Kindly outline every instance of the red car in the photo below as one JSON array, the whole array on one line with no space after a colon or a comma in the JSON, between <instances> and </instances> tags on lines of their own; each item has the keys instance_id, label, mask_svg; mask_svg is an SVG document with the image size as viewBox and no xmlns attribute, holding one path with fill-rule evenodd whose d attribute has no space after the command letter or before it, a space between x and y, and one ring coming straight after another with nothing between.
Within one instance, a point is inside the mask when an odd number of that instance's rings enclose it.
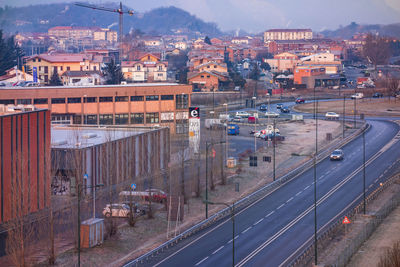
<instances>
[{"instance_id":1,"label":"red car","mask_svg":"<svg viewBox=\"0 0 400 267\"><path fill-rule=\"evenodd\" d=\"M297 104L305 103L305 99L301 98L297 98L295 102Z\"/></svg>"},{"instance_id":2,"label":"red car","mask_svg":"<svg viewBox=\"0 0 400 267\"><path fill-rule=\"evenodd\" d=\"M152 201L162 203L166 203L167 199L167 195L164 191L157 189L147 189L144 191L148 193L147 194L145 197L145 200L148 201L148 196L150 195L150 191L151 191Z\"/></svg>"}]
</instances>

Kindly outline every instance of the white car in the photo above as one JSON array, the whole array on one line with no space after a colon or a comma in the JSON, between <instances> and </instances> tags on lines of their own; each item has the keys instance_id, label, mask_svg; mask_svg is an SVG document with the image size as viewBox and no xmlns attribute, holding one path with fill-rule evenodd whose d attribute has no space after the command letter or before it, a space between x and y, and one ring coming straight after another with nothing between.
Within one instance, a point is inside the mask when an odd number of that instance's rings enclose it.
<instances>
[{"instance_id":1,"label":"white car","mask_svg":"<svg viewBox=\"0 0 400 267\"><path fill-rule=\"evenodd\" d=\"M265 115L267 117L274 118L279 117L279 114L275 112L266 112Z\"/></svg>"},{"instance_id":2,"label":"white car","mask_svg":"<svg viewBox=\"0 0 400 267\"><path fill-rule=\"evenodd\" d=\"M339 114L338 114L334 112L328 112L325 114L325 118L329 120L338 120L339 118Z\"/></svg>"},{"instance_id":3,"label":"white car","mask_svg":"<svg viewBox=\"0 0 400 267\"><path fill-rule=\"evenodd\" d=\"M118 204L107 204L105 208L103 210L103 215L106 217L129 217L130 211L129 205L125 204L121 204L117 203Z\"/></svg>"},{"instance_id":4,"label":"white car","mask_svg":"<svg viewBox=\"0 0 400 267\"><path fill-rule=\"evenodd\" d=\"M245 111L237 111L235 116L236 116L244 118L249 118L247 117L251 116L251 114Z\"/></svg>"},{"instance_id":5,"label":"white car","mask_svg":"<svg viewBox=\"0 0 400 267\"><path fill-rule=\"evenodd\" d=\"M363 93L356 93L352 95L351 94L351 99L361 99L365 96L364 95Z\"/></svg>"}]
</instances>

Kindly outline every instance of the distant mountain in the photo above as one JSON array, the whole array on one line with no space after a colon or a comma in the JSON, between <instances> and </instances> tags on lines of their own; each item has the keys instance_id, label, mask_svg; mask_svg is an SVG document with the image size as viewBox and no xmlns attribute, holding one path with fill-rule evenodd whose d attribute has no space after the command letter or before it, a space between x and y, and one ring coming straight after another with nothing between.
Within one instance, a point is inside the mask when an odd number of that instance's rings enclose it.
<instances>
[{"instance_id":1,"label":"distant mountain","mask_svg":"<svg viewBox=\"0 0 400 267\"><path fill-rule=\"evenodd\" d=\"M119 17L118 13L106 12L77 6L71 3L64 4L32 5L24 7L8 7L0 8L0 28L9 33L24 32L47 32L48 29L55 26L96 26L105 28L110 27L118 32L118 25ZM138 29L145 33L154 34L171 34L175 33L184 34L202 34L212 36L218 36L222 34L215 23L207 23L185 11L181 9L171 6L154 9L146 13L129 16L124 14L124 33L128 33L132 29ZM105 7L114 8L118 7L116 3L111 3L102 5ZM123 7L127 10L131 8Z\"/></svg>"},{"instance_id":2,"label":"distant mountain","mask_svg":"<svg viewBox=\"0 0 400 267\"><path fill-rule=\"evenodd\" d=\"M354 22L344 27L341 27L336 30L326 30L321 32L325 37L332 38L350 39L354 35L358 33L377 33L382 36L389 36L393 37L400 38L400 23L385 25L381 25L377 24L373 25L360 25Z\"/></svg>"}]
</instances>

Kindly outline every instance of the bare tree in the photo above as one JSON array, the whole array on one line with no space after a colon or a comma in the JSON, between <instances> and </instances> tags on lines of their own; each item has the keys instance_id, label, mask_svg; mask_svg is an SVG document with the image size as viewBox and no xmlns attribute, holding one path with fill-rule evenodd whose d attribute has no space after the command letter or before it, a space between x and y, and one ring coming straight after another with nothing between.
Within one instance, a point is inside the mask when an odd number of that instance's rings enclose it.
<instances>
[{"instance_id":1,"label":"bare tree","mask_svg":"<svg viewBox=\"0 0 400 267\"><path fill-rule=\"evenodd\" d=\"M366 59L375 66L375 70L377 65L381 64L385 64L387 63L389 59L391 54L390 43L388 39L389 38L382 37L372 34L368 34L365 40L365 43L363 47L363 54Z\"/></svg>"},{"instance_id":2,"label":"bare tree","mask_svg":"<svg viewBox=\"0 0 400 267\"><path fill-rule=\"evenodd\" d=\"M400 79L394 78L396 77L389 77L391 76L387 77L385 83L389 98L389 102L390 101L390 97L393 96L395 97L395 102L396 100L396 93L399 89L400 83Z\"/></svg>"}]
</instances>

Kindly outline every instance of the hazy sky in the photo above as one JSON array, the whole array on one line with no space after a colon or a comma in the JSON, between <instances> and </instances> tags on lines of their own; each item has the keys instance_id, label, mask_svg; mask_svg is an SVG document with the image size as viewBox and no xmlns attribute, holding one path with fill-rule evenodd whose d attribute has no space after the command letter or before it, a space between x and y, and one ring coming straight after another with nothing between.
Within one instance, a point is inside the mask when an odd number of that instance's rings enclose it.
<instances>
[{"instance_id":1,"label":"hazy sky","mask_svg":"<svg viewBox=\"0 0 400 267\"><path fill-rule=\"evenodd\" d=\"M400 0L148 0L142 1L122 0L123 4L141 12L147 11L153 8L172 5L183 9L208 22L215 22L223 30L234 30L239 28L251 32L258 32L273 28L311 28L316 31L320 31L326 29L335 29L341 25L345 26L353 21L362 24L383 24L396 23L400 22ZM0 0L0 6L8 5L13 6L22 6L32 4L52 3L73 2L64 0ZM103 4L111 1L101 0L94 0L89 3L98 4Z\"/></svg>"}]
</instances>

